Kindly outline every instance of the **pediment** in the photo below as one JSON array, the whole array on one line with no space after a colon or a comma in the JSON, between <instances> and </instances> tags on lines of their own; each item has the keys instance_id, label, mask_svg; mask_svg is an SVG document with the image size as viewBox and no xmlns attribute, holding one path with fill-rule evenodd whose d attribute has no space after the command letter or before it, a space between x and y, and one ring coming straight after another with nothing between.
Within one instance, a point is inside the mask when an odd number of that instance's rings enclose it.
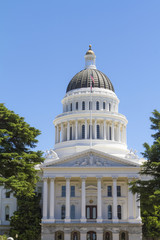
<instances>
[{"instance_id":1,"label":"pediment","mask_svg":"<svg viewBox=\"0 0 160 240\"><path fill-rule=\"evenodd\" d=\"M126 160L111 156L111 155L99 152L95 150L89 150L91 151L86 151L82 153L82 152L73 156L66 157L66 158L56 160L46 164L45 167L50 167L59 168L63 167L76 168L95 168L114 167L135 167L138 165L130 161Z\"/></svg>"}]
</instances>

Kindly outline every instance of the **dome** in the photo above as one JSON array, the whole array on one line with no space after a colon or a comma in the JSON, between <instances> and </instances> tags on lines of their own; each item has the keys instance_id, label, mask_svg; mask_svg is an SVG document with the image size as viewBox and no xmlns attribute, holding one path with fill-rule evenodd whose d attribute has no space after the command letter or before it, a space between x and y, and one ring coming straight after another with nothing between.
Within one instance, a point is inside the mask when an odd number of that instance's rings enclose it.
<instances>
[{"instance_id":1,"label":"dome","mask_svg":"<svg viewBox=\"0 0 160 240\"><path fill-rule=\"evenodd\" d=\"M96 69L92 69L88 68L77 73L71 80L68 85L66 92L68 92L75 89L84 88L90 87L91 78L90 76L92 75L94 79L93 87L100 88L108 89L114 92L114 88L110 80L105 74L100 71Z\"/></svg>"}]
</instances>

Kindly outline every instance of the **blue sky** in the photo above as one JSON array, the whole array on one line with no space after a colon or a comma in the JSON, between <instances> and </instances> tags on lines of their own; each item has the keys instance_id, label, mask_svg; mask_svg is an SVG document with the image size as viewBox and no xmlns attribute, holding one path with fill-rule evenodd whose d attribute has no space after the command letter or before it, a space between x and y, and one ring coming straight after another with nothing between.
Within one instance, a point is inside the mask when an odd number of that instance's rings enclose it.
<instances>
[{"instance_id":1,"label":"blue sky","mask_svg":"<svg viewBox=\"0 0 160 240\"><path fill-rule=\"evenodd\" d=\"M90 43L96 55L96 62L97 68L103 72L109 77L113 84L117 95L120 100L119 111L127 117L128 121L127 133L128 147L138 151L138 154L143 151L143 143L146 142L152 143L149 118L154 108L160 111L160 28L160 1L137 0L131 1L126 0L84 1L85 0L77 1L29 0L25 1L17 0L6 0L0 2L0 102L5 103L5 106L24 117L29 124L41 130L42 134L38 139L39 141L37 148L43 150L49 149L54 147L54 131L53 120L55 116L62 112L61 100L64 96L68 83L75 74L84 68L84 56Z\"/></svg>"}]
</instances>

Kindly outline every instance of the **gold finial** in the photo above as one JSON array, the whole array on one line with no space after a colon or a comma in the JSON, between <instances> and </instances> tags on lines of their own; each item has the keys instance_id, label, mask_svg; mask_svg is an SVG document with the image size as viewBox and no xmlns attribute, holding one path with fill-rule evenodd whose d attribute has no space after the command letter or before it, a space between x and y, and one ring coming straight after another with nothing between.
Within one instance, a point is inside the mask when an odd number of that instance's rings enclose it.
<instances>
[{"instance_id":1,"label":"gold finial","mask_svg":"<svg viewBox=\"0 0 160 240\"><path fill-rule=\"evenodd\" d=\"M92 45L90 43L89 48L90 51L92 46Z\"/></svg>"}]
</instances>

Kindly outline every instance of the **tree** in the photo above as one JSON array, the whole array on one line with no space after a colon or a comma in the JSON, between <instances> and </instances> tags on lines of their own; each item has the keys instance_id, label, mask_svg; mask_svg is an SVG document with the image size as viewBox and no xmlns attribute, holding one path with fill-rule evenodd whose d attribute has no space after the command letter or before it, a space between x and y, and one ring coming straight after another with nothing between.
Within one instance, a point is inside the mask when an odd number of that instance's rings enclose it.
<instances>
[{"instance_id":1,"label":"tree","mask_svg":"<svg viewBox=\"0 0 160 240\"><path fill-rule=\"evenodd\" d=\"M18 209L11 218L10 227L11 225L10 236L11 236L15 239L16 234L18 234L18 239L21 240L36 240L40 239L40 232L41 228L40 226L41 214L41 210L39 204L40 197L36 195L33 197L26 197L24 196L18 199Z\"/></svg>"},{"instance_id":2,"label":"tree","mask_svg":"<svg viewBox=\"0 0 160 240\"><path fill-rule=\"evenodd\" d=\"M153 117L150 117L151 123L151 129L155 131L156 132L150 136L152 136L154 140L152 145L151 146L145 142L144 145L145 150L143 154L147 161L144 162L141 169L140 173L141 179L132 182L131 185L131 189L133 193L137 193L140 197L141 204L142 220L144 224L143 227L143 233L146 238L159 239L160 233L160 114L157 110L153 110Z\"/></svg>"},{"instance_id":3,"label":"tree","mask_svg":"<svg viewBox=\"0 0 160 240\"><path fill-rule=\"evenodd\" d=\"M39 130L32 127L24 121L24 118L7 109L4 104L0 104L0 183L4 184L5 188L11 189L14 193L16 197L24 195L28 196L33 196L36 183L38 179L37 170L35 169L35 165L40 164L43 160L42 156L42 152L38 151L31 150L36 146L37 141L36 137L41 134Z\"/></svg>"},{"instance_id":4,"label":"tree","mask_svg":"<svg viewBox=\"0 0 160 240\"><path fill-rule=\"evenodd\" d=\"M38 173L34 166L43 162L42 153L41 151L34 151L31 149L35 148L38 141L36 138L40 133L40 131L31 126L24 121L24 118L7 109L4 104L0 104L0 183L4 185L4 187L11 190L14 194L17 199L18 207L18 211L16 211L11 219L11 229L10 233L15 239L15 235L18 234L18 240L33 240L38 239L40 232L40 221L41 217L39 203L39 197L35 195L35 190L36 184L38 180Z\"/></svg>"}]
</instances>

